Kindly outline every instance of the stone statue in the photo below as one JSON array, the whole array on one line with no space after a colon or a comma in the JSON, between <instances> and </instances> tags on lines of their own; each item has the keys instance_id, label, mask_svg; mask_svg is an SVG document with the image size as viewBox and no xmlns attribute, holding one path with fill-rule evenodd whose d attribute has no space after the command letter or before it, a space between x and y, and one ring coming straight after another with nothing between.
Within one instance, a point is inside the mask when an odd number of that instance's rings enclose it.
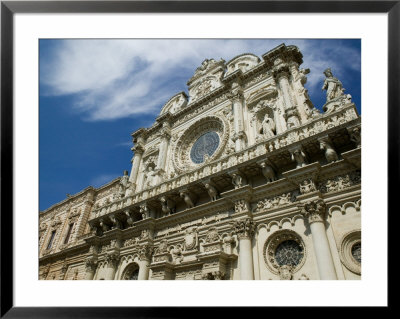
<instances>
[{"instance_id":1,"label":"stone statue","mask_svg":"<svg viewBox=\"0 0 400 319\"><path fill-rule=\"evenodd\" d=\"M343 90L344 90L341 82L335 77L333 75L330 68L328 68L323 72L326 77L323 85L322 90L326 90L326 95L327 99L326 102L328 102L343 95Z\"/></svg>"},{"instance_id":2,"label":"stone statue","mask_svg":"<svg viewBox=\"0 0 400 319\"><path fill-rule=\"evenodd\" d=\"M169 199L168 199L164 196L160 198L162 209L164 216L167 216L171 214L175 213L175 202Z\"/></svg>"},{"instance_id":3,"label":"stone statue","mask_svg":"<svg viewBox=\"0 0 400 319\"><path fill-rule=\"evenodd\" d=\"M275 172L272 167L265 162L261 162L260 165L262 169L262 173L267 180L268 184L270 182L272 182L277 180Z\"/></svg>"},{"instance_id":4,"label":"stone statue","mask_svg":"<svg viewBox=\"0 0 400 319\"><path fill-rule=\"evenodd\" d=\"M306 166L306 156L304 152L300 149L297 149L292 152L291 157L292 161L296 161L297 165L296 168L300 168L301 167Z\"/></svg>"},{"instance_id":5,"label":"stone statue","mask_svg":"<svg viewBox=\"0 0 400 319\"><path fill-rule=\"evenodd\" d=\"M338 160L338 156L336 152L329 142L325 141L320 141L320 149L325 151L325 156L327 160L328 163L334 162Z\"/></svg>"},{"instance_id":6,"label":"stone statue","mask_svg":"<svg viewBox=\"0 0 400 319\"><path fill-rule=\"evenodd\" d=\"M303 194L310 193L308 192L316 191L316 188L314 183L312 179L309 178L309 179L304 180L300 185L300 193Z\"/></svg>"},{"instance_id":7,"label":"stone statue","mask_svg":"<svg viewBox=\"0 0 400 319\"><path fill-rule=\"evenodd\" d=\"M275 130L276 128L274 120L271 118L270 118L268 114L265 114L265 116L261 124L260 134L264 134L262 135L266 138L269 138L275 136Z\"/></svg>"},{"instance_id":8,"label":"stone statue","mask_svg":"<svg viewBox=\"0 0 400 319\"><path fill-rule=\"evenodd\" d=\"M235 187L235 189L238 188L242 187L246 182L246 180L240 175L236 173L233 173L232 176L232 182Z\"/></svg>"},{"instance_id":9,"label":"stone statue","mask_svg":"<svg viewBox=\"0 0 400 319\"><path fill-rule=\"evenodd\" d=\"M217 200L218 194L218 192L216 188L210 184L208 183L206 183L205 186L206 189L212 201L213 201Z\"/></svg>"},{"instance_id":10,"label":"stone statue","mask_svg":"<svg viewBox=\"0 0 400 319\"><path fill-rule=\"evenodd\" d=\"M119 184L119 189L118 194L120 198L121 198L125 196L125 191L129 188L131 183L129 181L128 171L126 170L124 170L124 174L121 178Z\"/></svg>"},{"instance_id":11,"label":"stone statue","mask_svg":"<svg viewBox=\"0 0 400 319\"><path fill-rule=\"evenodd\" d=\"M155 180L157 174L154 170L153 166L151 165L149 165L147 169L146 178L146 188L152 188L150 187L154 186Z\"/></svg>"},{"instance_id":12,"label":"stone statue","mask_svg":"<svg viewBox=\"0 0 400 319\"><path fill-rule=\"evenodd\" d=\"M187 191L181 191L180 193L180 197L183 198L188 208L193 208L195 206L193 201L190 195Z\"/></svg>"}]
</instances>

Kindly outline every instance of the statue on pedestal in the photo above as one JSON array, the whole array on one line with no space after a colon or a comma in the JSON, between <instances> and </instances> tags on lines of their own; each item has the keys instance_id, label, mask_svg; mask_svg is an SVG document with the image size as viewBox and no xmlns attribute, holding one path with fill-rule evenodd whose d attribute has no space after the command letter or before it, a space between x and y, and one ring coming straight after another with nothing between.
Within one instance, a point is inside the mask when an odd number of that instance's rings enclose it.
<instances>
[{"instance_id":1,"label":"statue on pedestal","mask_svg":"<svg viewBox=\"0 0 400 319\"><path fill-rule=\"evenodd\" d=\"M322 90L326 90L326 95L327 99L326 102L328 102L334 99L343 95L343 90L344 90L341 82L335 77L333 75L330 68L328 68L323 72L326 77L326 78L323 85Z\"/></svg>"},{"instance_id":2,"label":"statue on pedestal","mask_svg":"<svg viewBox=\"0 0 400 319\"><path fill-rule=\"evenodd\" d=\"M261 124L260 134L264 134L262 135L266 138L269 138L275 136L275 130L276 128L274 120L267 114L265 114L265 116Z\"/></svg>"}]
</instances>

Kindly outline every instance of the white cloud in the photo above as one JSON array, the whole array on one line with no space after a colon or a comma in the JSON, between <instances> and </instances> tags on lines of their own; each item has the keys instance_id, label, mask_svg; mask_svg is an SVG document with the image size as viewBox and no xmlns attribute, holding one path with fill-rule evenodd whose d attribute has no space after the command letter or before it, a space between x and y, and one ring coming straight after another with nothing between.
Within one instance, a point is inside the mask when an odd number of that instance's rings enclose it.
<instances>
[{"instance_id":1,"label":"white cloud","mask_svg":"<svg viewBox=\"0 0 400 319\"><path fill-rule=\"evenodd\" d=\"M179 91L185 89L187 81L205 58L223 58L227 61L235 56L249 51L260 56L264 53L283 42L298 45L304 56L304 66L312 69L309 79L309 86L315 86L323 80L322 71L328 66L332 67L334 75L339 76L344 73L342 62L337 57L345 55L347 59L344 64L359 69L358 51L347 47L336 47L328 42L324 48L317 47L313 41L301 40L272 40L61 40L41 62L41 83L45 85L45 95L75 95L74 109L82 113L87 120L108 120L143 114L156 114L167 100Z\"/></svg>"}]
</instances>

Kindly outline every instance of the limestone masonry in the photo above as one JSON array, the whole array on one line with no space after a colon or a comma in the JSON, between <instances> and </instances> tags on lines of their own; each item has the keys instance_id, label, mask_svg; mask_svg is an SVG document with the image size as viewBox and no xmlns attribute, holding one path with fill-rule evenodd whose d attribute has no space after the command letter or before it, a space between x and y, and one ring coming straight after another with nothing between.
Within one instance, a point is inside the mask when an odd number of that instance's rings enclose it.
<instances>
[{"instance_id":1,"label":"limestone masonry","mask_svg":"<svg viewBox=\"0 0 400 319\"><path fill-rule=\"evenodd\" d=\"M188 95L183 92L176 94L166 103L151 128L141 128L132 134L134 145L131 171L99 188L89 187L39 213L39 278L49 280L116 280L179 279L234 280L276 279L280 280L361 279L361 120L349 94L345 94L341 82L333 76L334 70L326 69L322 89L326 91L326 101L320 113L313 105L304 86L310 69L301 69L302 55L297 47L283 44L262 55L262 59L252 54L242 54L229 61L206 59L188 82Z\"/></svg>"}]
</instances>

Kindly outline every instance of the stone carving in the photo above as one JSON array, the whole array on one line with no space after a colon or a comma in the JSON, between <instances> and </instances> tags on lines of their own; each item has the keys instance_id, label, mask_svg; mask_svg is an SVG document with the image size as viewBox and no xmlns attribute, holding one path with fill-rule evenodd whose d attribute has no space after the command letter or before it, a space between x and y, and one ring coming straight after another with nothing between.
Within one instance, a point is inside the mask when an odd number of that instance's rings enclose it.
<instances>
[{"instance_id":1,"label":"stone carving","mask_svg":"<svg viewBox=\"0 0 400 319\"><path fill-rule=\"evenodd\" d=\"M248 207L248 203L247 201L242 199L243 200L239 200L235 201L235 213L242 213L247 212L249 211Z\"/></svg>"},{"instance_id":2,"label":"stone carving","mask_svg":"<svg viewBox=\"0 0 400 319\"><path fill-rule=\"evenodd\" d=\"M326 181L320 183L320 187L319 188L322 193L337 191L343 190L351 186L356 185L361 183L361 172L357 171L351 173L343 175L336 176L335 178L326 180Z\"/></svg>"},{"instance_id":3,"label":"stone carving","mask_svg":"<svg viewBox=\"0 0 400 319\"><path fill-rule=\"evenodd\" d=\"M128 247L136 245L139 243L139 237L134 238L128 239L124 241L123 247Z\"/></svg>"},{"instance_id":4,"label":"stone carving","mask_svg":"<svg viewBox=\"0 0 400 319\"><path fill-rule=\"evenodd\" d=\"M205 185L204 185L211 199L211 201L213 201L217 200L218 194L218 192L216 188L209 183L205 183Z\"/></svg>"},{"instance_id":5,"label":"stone carving","mask_svg":"<svg viewBox=\"0 0 400 319\"><path fill-rule=\"evenodd\" d=\"M146 179L145 184L145 188L150 188L154 186L156 181L155 181L157 174L154 170L154 168L152 165L148 165L146 175L145 173Z\"/></svg>"},{"instance_id":6,"label":"stone carving","mask_svg":"<svg viewBox=\"0 0 400 319\"><path fill-rule=\"evenodd\" d=\"M193 202L192 196L189 191L182 190L180 193L180 197L184 199L184 201L187 206L187 208L191 208L195 207L194 200Z\"/></svg>"},{"instance_id":7,"label":"stone carving","mask_svg":"<svg viewBox=\"0 0 400 319\"><path fill-rule=\"evenodd\" d=\"M283 115L286 121L287 128L290 129L294 127L298 127L300 124L299 115L297 110L296 107L294 107L286 109L284 115Z\"/></svg>"},{"instance_id":8,"label":"stone carving","mask_svg":"<svg viewBox=\"0 0 400 319\"><path fill-rule=\"evenodd\" d=\"M235 187L235 189L239 188L243 186L247 183L247 181L243 176L238 173L234 173L230 176L232 176L232 182Z\"/></svg>"},{"instance_id":9,"label":"stone carving","mask_svg":"<svg viewBox=\"0 0 400 319\"><path fill-rule=\"evenodd\" d=\"M326 78L323 85L322 90L326 90L326 101L328 102L336 98L340 97L343 93L343 87L341 82L335 77L333 75L330 68L328 68L323 72L326 77Z\"/></svg>"},{"instance_id":10,"label":"stone carving","mask_svg":"<svg viewBox=\"0 0 400 319\"><path fill-rule=\"evenodd\" d=\"M289 192L281 195L270 198L265 199L258 202L254 210L254 212L261 212L261 211L270 209L278 207L285 205L290 204L294 201L292 193Z\"/></svg>"},{"instance_id":11,"label":"stone carving","mask_svg":"<svg viewBox=\"0 0 400 319\"><path fill-rule=\"evenodd\" d=\"M213 271L215 272L210 272L202 274L202 280L224 280L225 278L225 273L220 271Z\"/></svg>"},{"instance_id":12,"label":"stone carving","mask_svg":"<svg viewBox=\"0 0 400 319\"><path fill-rule=\"evenodd\" d=\"M304 274L302 274L298 280L309 280L308 276Z\"/></svg>"},{"instance_id":13,"label":"stone carving","mask_svg":"<svg viewBox=\"0 0 400 319\"><path fill-rule=\"evenodd\" d=\"M123 198L125 195L126 190L128 189L131 183L129 181L128 171L126 170L124 170L124 174L121 178L119 184L118 194L119 198Z\"/></svg>"},{"instance_id":14,"label":"stone carving","mask_svg":"<svg viewBox=\"0 0 400 319\"><path fill-rule=\"evenodd\" d=\"M228 254L232 254L232 245L236 244L235 243L235 239L231 236L229 235L223 238L224 247L224 251Z\"/></svg>"},{"instance_id":15,"label":"stone carving","mask_svg":"<svg viewBox=\"0 0 400 319\"><path fill-rule=\"evenodd\" d=\"M299 148L292 151L291 152L291 157L292 161L296 161L297 165L296 164L296 168L299 168L307 165L307 161L306 156L302 148Z\"/></svg>"},{"instance_id":16,"label":"stone carving","mask_svg":"<svg viewBox=\"0 0 400 319\"><path fill-rule=\"evenodd\" d=\"M314 181L310 178L305 180L300 184L300 193L302 194L306 194L311 192L316 191L316 187Z\"/></svg>"},{"instance_id":17,"label":"stone carving","mask_svg":"<svg viewBox=\"0 0 400 319\"><path fill-rule=\"evenodd\" d=\"M318 199L316 200L310 201L305 204L302 210L303 214L307 217L310 224L316 222L323 222L325 217L326 207L325 203L322 199Z\"/></svg>"},{"instance_id":18,"label":"stone carving","mask_svg":"<svg viewBox=\"0 0 400 319\"><path fill-rule=\"evenodd\" d=\"M167 253L168 251L168 243L167 239L162 239L158 247L157 253Z\"/></svg>"},{"instance_id":19,"label":"stone carving","mask_svg":"<svg viewBox=\"0 0 400 319\"><path fill-rule=\"evenodd\" d=\"M330 139L324 139L320 140L320 149L325 151L325 156L327 160L328 163L334 162L338 160L338 156L336 152L332 146L329 140Z\"/></svg>"},{"instance_id":20,"label":"stone carving","mask_svg":"<svg viewBox=\"0 0 400 319\"><path fill-rule=\"evenodd\" d=\"M206 235L205 242L207 243L211 243L216 242L220 240L218 232L219 231L215 228L210 228L207 233Z\"/></svg>"},{"instance_id":21,"label":"stone carving","mask_svg":"<svg viewBox=\"0 0 400 319\"><path fill-rule=\"evenodd\" d=\"M239 239L250 239L253 235L255 231L255 225L253 221L249 218L245 218L247 219L238 220L234 221L232 225L233 227L233 232L237 235Z\"/></svg>"},{"instance_id":22,"label":"stone carving","mask_svg":"<svg viewBox=\"0 0 400 319\"><path fill-rule=\"evenodd\" d=\"M145 244L139 248L139 259L142 260L150 260L153 253L153 246L149 244Z\"/></svg>"},{"instance_id":23,"label":"stone carving","mask_svg":"<svg viewBox=\"0 0 400 319\"><path fill-rule=\"evenodd\" d=\"M111 221L113 224L112 229L120 229L122 228L122 224L117 217L113 214L112 213L109 217Z\"/></svg>"},{"instance_id":24,"label":"stone carving","mask_svg":"<svg viewBox=\"0 0 400 319\"><path fill-rule=\"evenodd\" d=\"M262 173L267 180L267 183L272 182L277 180L277 178L274 170L271 165L268 164L268 162L261 162L260 165L262 169Z\"/></svg>"},{"instance_id":25,"label":"stone carving","mask_svg":"<svg viewBox=\"0 0 400 319\"><path fill-rule=\"evenodd\" d=\"M176 210L176 206L174 201L170 199L168 199L164 196L160 198L162 209L163 214L164 212L164 216L168 216L171 214L175 213Z\"/></svg>"},{"instance_id":26,"label":"stone carving","mask_svg":"<svg viewBox=\"0 0 400 319\"><path fill-rule=\"evenodd\" d=\"M270 118L268 113L267 113L261 123L261 128L259 132L261 134L266 138L269 138L275 136L275 134L276 126L274 121L271 117Z\"/></svg>"},{"instance_id":27,"label":"stone carving","mask_svg":"<svg viewBox=\"0 0 400 319\"><path fill-rule=\"evenodd\" d=\"M357 148L360 148L361 146L361 128L359 127L353 127L355 128L348 129L348 130L350 134L350 140L354 142L356 144Z\"/></svg>"},{"instance_id":28,"label":"stone carving","mask_svg":"<svg viewBox=\"0 0 400 319\"><path fill-rule=\"evenodd\" d=\"M291 280L292 278L292 267L289 265L284 265L279 268L279 272L280 280Z\"/></svg>"},{"instance_id":29,"label":"stone carving","mask_svg":"<svg viewBox=\"0 0 400 319\"><path fill-rule=\"evenodd\" d=\"M109 226L105 223L103 219L101 217L100 222L100 224L99 222L101 229L102 227L102 231L104 232L109 230Z\"/></svg>"},{"instance_id":30,"label":"stone carving","mask_svg":"<svg viewBox=\"0 0 400 319\"><path fill-rule=\"evenodd\" d=\"M184 251L187 251L196 249L198 245L198 239L197 228L195 227L190 227L185 230L184 241Z\"/></svg>"},{"instance_id":31,"label":"stone carving","mask_svg":"<svg viewBox=\"0 0 400 319\"><path fill-rule=\"evenodd\" d=\"M177 247L172 248L170 252L172 256L173 262L176 264L181 264L181 263L183 259L182 251L180 247L179 246L175 246Z\"/></svg>"},{"instance_id":32,"label":"stone carving","mask_svg":"<svg viewBox=\"0 0 400 319\"><path fill-rule=\"evenodd\" d=\"M147 205L148 204L144 204L140 205L140 211L139 211L142 217L142 219L150 218L150 211Z\"/></svg>"},{"instance_id":33,"label":"stone carving","mask_svg":"<svg viewBox=\"0 0 400 319\"><path fill-rule=\"evenodd\" d=\"M344 93L345 89L343 87L341 82L335 77L333 75L330 68L329 68L324 71L326 78L323 85L322 90L326 90L326 102L323 107L324 113L330 113L336 110L346 104L351 103L351 95L349 94L345 95Z\"/></svg>"}]
</instances>

